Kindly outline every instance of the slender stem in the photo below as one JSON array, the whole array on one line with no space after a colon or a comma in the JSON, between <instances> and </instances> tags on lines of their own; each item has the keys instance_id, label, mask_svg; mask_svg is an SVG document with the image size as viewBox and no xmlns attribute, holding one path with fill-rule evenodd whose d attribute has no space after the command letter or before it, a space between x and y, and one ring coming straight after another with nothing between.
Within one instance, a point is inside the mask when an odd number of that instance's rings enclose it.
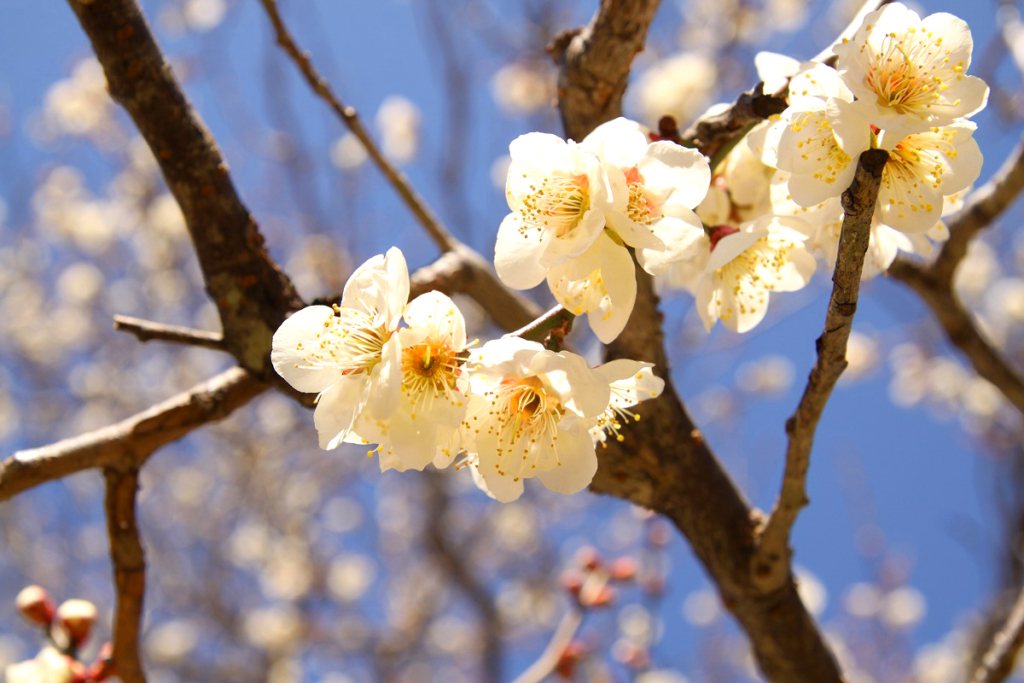
<instances>
[{"instance_id":1,"label":"slender stem","mask_svg":"<svg viewBox=\"0 0 1024 683\"><path fill-rule=\"evenodd\" d=\"M223 351L225 350L223 335L216 333L180 326L162 324L128 316L114 315L114 329L132 334L141 342L156 340L200 347Z\"/></svg>"},{"instance_id":2,"label":"slender stem","mask_svg":"<svg viewBox=\"0 0 1024 683\"><path fill-rule=\"evenodd\" d=\"M105 507L116 591L116 606L114 620L113 659L118 678L124 683L145 683L139 645L145 593L145 558L136 517L136 496L138 488L138 468L131 466L124 470L115 467L105 468L106 496Z\"/></svg>"},{"instance_id":3,"label":"slender stem","mask_svg":"<svg viewBox=\"0 0 1024 683\"><path fill-rule=\"evenodd\" d=\"M260 0L274 28L278 43L294 62L313 91L327 103L362 144L370 157L442 252L450 250L458 243L422 198L413 188L405 175L387 160L364 126L355 109L342 103L334 93L328 83L317 71L308 54L297 45L284 22L277 5L277 0Z\"/></svg>"},{"instance_id":4,"label":"slender stem","mask_svg":"<svg viewBox=\"0 0 1024 683\"><path fill-rule=\"evenodd\" d=\"M759 538L759 547L753 558L753 573L755 580L767 586L779 586L788 580L790 561L789 535L800 511L807 503L806 480L816 428L835 385L847 365L845 354L858 301L862 270L869 242L871 221L874 214L883 168L888 158L886 150L867 150L861 155L853 183L843 194L844 216L830 298L823 332L817 341L817 360L796 410L787 422L788 445L782 485L778 500Z\"/></svg>"}]
</instances>

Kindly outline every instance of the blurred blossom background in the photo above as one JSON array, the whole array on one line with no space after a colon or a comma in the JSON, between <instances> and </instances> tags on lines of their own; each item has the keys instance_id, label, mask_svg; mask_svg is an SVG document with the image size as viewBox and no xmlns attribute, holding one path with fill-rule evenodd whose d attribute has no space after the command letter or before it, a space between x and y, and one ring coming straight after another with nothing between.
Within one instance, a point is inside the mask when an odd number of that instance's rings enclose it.
<instances>
[{"instance_id":1,"label":"blurred blossom background","mask_svg":"<svg viewBox=\"0 0 1024 683\"><path fill-rule=\"evenodd\" d=\"M744 640L682 539L665 522L627 503L586 493L567 498L530 485L522 501L500 506L476 491L467 472L382 475L362 448L319 451L310 412L271 392L220 423L162 450L143 471L140 516L149 562L145 651L152 682L511 682L540 655L558 624L577 609L571 593L597 574L603 583L585 613L566 672L575 680L647 683L742 683L759 680ZM998 392L956 357L924 307L899 284L880 278L865 284L846 372L820 426L809 484L812 503L793 536L801 597L823 625L851 683L944 683L962 680L1024 576L1020 547L1024 518L1024 425ZM0 32L0 343L0 451L3 455L108 425L231 366L231 358L210 350L140 342L111 328L114 313L216 330L217 312L207 299L181 216L147 148L122 111L107 97L103 74L69 8L26 0L8 0ZM386 0L364 3L282 0L282 12L317 65L460 239L489 255L504 208L508 142L529 130L559 132L552 64L544 48L560 31L585 24L597 4L580 0ZM185 88L231 164L233 176L277 258L307 300L339 292L355 264L398 244L414 268L431 263L437 252L350 135L302 82L276 45L262 9L252 0L143 0L143 7ZM776 493L785 447L783 424L803 389L827 300L828 278L820 274L807 290L774 298L767 320L751 334L705 333L688 294L668 292L663 300L674 380L698 423L752 503L767 508ZM627 113L648 126L670 113L684 126L715 102L730 101L757 81L752 56L765 48L806 60L829 44L860 4L852 0L664 0L627 92ZM0 506L0 665L32 656L40 645L34 631L18 619L12 599L24 585L38 582L60 598L81 597L100 605L100 638L108 636L112 595L100 475L92 472L45 485ZM957 287L992 343L1012 358L1024 359L1024 213L1019 205L974 243L957 276ZM989 108L975 118L986 163L980 183L995 171L1024 128L1020 73L997 30L998 1L926 0L915 5L923 14L947 10L967 19L975 35L974 72L993 86ZM460 301L475 337L498 332L469 301ZM571 342L596 362L600 349L581 321Z\"/></svg>"}]
</instances>

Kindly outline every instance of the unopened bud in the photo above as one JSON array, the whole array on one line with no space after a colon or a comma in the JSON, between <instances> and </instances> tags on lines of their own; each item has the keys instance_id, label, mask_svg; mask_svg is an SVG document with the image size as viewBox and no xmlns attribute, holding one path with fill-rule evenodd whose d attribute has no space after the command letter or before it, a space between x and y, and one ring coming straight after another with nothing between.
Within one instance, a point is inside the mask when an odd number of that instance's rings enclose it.
<instances>
[{"instance_id":1,"label":"unopened bud","mask_svg":"<svg viewBox=\"0 0 1024 683\"><path fill-rule=\"evenodd\" d=\"M623 556L612 562L609 568L609 574L612 579L618 581L628 581L633 579L636 575L638 566L635 558L628 556Z\"/></svg>"},{"instance_id":2,"label":"unopened bud","mask_svg":"<svg viewBox=\"0 0 1024 683\"><path fill-rule=\"evenodd\" d=\"M586 652L586 647L581 641L573 640L568 643L562 652L554 669L556 674L562 678L568 680L574 677L576 666L582 657Z\"/></svg>"},{"instance_id":3,"label":"unopened bud","mask_svg":"<svg viewBox=\"0 0 1024 683\"><path fill-rule=\"evenodd\" d=\"M88 601L79 599L71 599L61 604L57 611L56 616L57 621L67 634L71 644L76 647L82 643L88 638L97 616L97 609L94 604Z\"/></svg>"},{"instance_id":4,"label":"unopened bud","mask_svg":"<svg viewBox=\"0 0 1024 683\"><path fill-rule=\"evenodd\" d=\"M597 549L591 546L583 546L575 553L575 561L577 565L591 571L600 566L602 562L601 557Z\"/></svg>"},{"instance_id":5,"label":"unopened bud","mask_svg":"<svg viewBox=\"0 0 1024 683\"><path fill-rule=\"evenodd\" d=\"M605 584L588 600L586 606L594 608L606 607L612 603L617 595L615 589L610 586Z\"/></svg>"},{"instance_id":6,"label":"unopened bud","mask_svg":"<svg viewBox=\"0 0 1024 683\"><path fill-rule=\"evenodd\" d=\"M560 581L562 587L568 592L575 597L578 598L583 585L583 579L577 571L569 570L562 574Z\"/></svg>"},{"instance_id":7,"label":"unopened bud","mask_svg":"<svg viewBox=\"0 0 1024 683\"><path fill-rule=\"evenodd\" d=\"M54 604L45 589L37 585L32 585L23 589L17 596L15 602L18 611L29 621L36 624L47 626L52 622L55 612Z\"/></svg>"}]
</instances>

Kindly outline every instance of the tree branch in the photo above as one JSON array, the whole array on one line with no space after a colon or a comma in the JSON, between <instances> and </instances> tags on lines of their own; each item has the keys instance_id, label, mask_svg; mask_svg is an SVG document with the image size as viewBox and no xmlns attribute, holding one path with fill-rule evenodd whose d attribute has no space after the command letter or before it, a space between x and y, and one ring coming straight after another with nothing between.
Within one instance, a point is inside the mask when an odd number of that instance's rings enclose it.
<instances>
[{"instance_id":1,"label":"tree branch","mask_svg":"<svg viewBox=\"0 0 1024 683\"><path fill-rule=\"evenodd\" d=\"M898 258L889 268L888 275L904 284L914 291L931 310L952 344L965 356L979 375L997 387L1017 410L1024 414L1024 381L1018 372L982 335L969 314L954 292L950 282L942 280L928 268L923 268L903 258Z\"/></svg>"},{"instance_id":2,"label":"tree branch","mask_svg":"<svg viewBox=\"0 0 1024 683\"><path fill-rule=\"evenodd\" d=\"M844 215L833 279L833 289L829 301L823 333L816 342L817 360L796 410L786 423L788 444L782 485L778 500L760 536L758 549L754 558L754 575L767 586L773 587L782 583L790 571L790 533L801 509L808 504L806 481L816 429L832 391L847 365L845 355L858 300L863 266L869 243L871 221L874 214L883 168L888 159L886 150L872 149L861 154L853 183L842 195Z\"/></svg>"},{"instance_id":3,"label":"tree branch","mask_svg":"<svg viewBox=\"0 0 1024 683\"><path fill-rule=\"evenodd\" d=\"M599 9L586 28L569 31L555 38L548 50L559 68L558 85L560 111L566 137L579 141L597 126L622 115L622 98L626 88L631 64L636 54L643 50L648 29L660 4L660 0L601 0Z\"/></svg>"},{"instance_id":4,"label":"tree branch","mask_svg":"<svg viewBox=\"0 0 1024 683\"><path fill-rule=\"evenodd\" d=\"M627 449L614 442L601 451L600 465L590 489L623 498L666 515L685 536L722 595L723 603L731 610L750 639L758 665L772 683L841 683L842 677L835 659L800 599L791 576L776 588L767 589L752 578L751 563L759 519L696 428L671 383L658 303L650 275L637 268L637 299L627 327L606 350L605 359L626 358L654 362L656 372L667 381L661 397L638 405L641 422L628 424L623 431ZM581 140L593 127L621 112L622 88L610 92L607 83L625 83L630 61L644 39L647 23L639 36L628 31L641 8L654 14L650 3L638 2L623 10L622 3L604 1L591 26L577 34L566 34L551 48L561 66L559 104L568 137ZM616 26L618 11L626 14L622 33L606 29L598 35L595 26ZM608 75L588 73L581 79L580 68L605 69ZM575 83L582 93L562 86ZM621 38L623 45L607 45Z\"/></svg>"},{"instance_id":5,"label":"tree branch","mask_svg":"<svg viewBox=\"0 0 1024 683\"><path fill-rule=\"evenodd\" d=\"M197 254L207 290L219 310L226 347L246 369L265 377L270 371L269 356L272 335L288 313L303 305L289 279L270 259L256 225L230 179L227 165L209 132L189 102L159 48L136 0L106 0L99 2L68 0L104 69L111 96L125 108L146 141L182 211Z\"/></svg>"},{"instance_id":6,"label":"tree branch","mask_svg":"<svg viewBox=\"0 0 1024 683\"><path fill-rule=\"evenodd\" d=\"M1018 597L1014 606L1006 622L996 635L991 646L984 655L980 664L971 679L971 683L1002 683L1012 674L1017 657L1024 643L1024 590Z\"/></svg>"},{"instance_id":7,"label":"tree branch","mask_svg":"<svg viewBox=\"0 0 1024 683\"><path fill-rule=\"evenodd\" d=\"M971 240L1010 207L1024 189L1024 140L1022 140L989 182L970 195L964 207L949 220L950 235L936 259L930 266L916 264L903 257L897 258L888 271L889 276L901 282L917 293L934 314L952 344L964 354L979 375L997 387L1017 410L1024 414L1024 378L983 336L957 296L954 287L954 273L967 252Z\"/></svg>"},{"instance_id":8,"label":"tree branch","mask_svg":"<svg viewBox=\"0 0 1024 683\"><path fill-rule=\"evenodd\" d=\"M1022 139L1009 157L991 179L983 186L970 195L964 207L948 220L950 236L943 246L935 261L930 267L931 273L941 282L950 283L957 267L966 254L971 239L979 232L988 226L1014 203L1024 188L1024 139Z\"/></svg>"},{"instance_id":9,"label":"tree branch","mask_svg":"<svg viewBox=\"0 0 1024 683\"><path fill-rule=\"evenodd\" d=\"M529 324L507 335L518 337L543 344L547 348L554 351L558 351L562 348L565 336L571 331L575 315L565 309L560 305L553 308L546 313Z\"/></svg>"},{"instance_id":10,"label":"tree branch","mask_svg":"<svg viewBox=\"0 0 1024 683\"><path fill-rule=\"evenodd\" d=\"M223 335L216 333L179 326L163 324L123 315L114 315L113 329L133 334L141 343L156 340L200 347L221 351L225 350Z\"/></svg>"},{"instance_id":11,"label":"tree branch","mask_svg":"<svg viewBox=\"0 0 1024 683\"><path fill-rule=\"evenodd\" d=\"M233 368L168 400L118 423L80 436L63 440L48 446L19 452L0 463L0 503L30 488L88 469L112 466L127 461L139 468L155 450L182 437L199 427L222 419L269 387L241 368Z\"/></svg>"},{"instance_id":12,"label":"tree branch","mask_svg":"<svg viewBox=\"0 0 1024 683\"><path fill-rule=\"evenodd\" d=\"M124 683L145 683L139 647L145 592L145 559L136 518L136 496L138 488L138 466L131 462L125 470L115 466L104 468L106 487L105 507L116 592L116 608L113 627L113 658L118 678Z\"/></svg>"}]
</instances>

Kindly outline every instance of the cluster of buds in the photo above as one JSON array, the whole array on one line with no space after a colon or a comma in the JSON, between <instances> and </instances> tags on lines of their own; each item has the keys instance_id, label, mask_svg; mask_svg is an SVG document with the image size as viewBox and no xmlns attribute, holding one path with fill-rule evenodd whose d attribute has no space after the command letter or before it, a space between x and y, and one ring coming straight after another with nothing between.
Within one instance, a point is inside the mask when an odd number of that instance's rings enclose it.
<instances>
[{"instance_id":1,"label":"cluster of buds","mask_svg":"<svg viewBox=\"0 0 1024 683\"><path fill-rule=\"evenodd\" d=\"M5 674L6 683L97 683L111 679L114 674L111 643L104 643L93 662L88 665L79 659L79 652L90 636L97 617L97 608L93 603L80 599L70 599L57 606L43 587L32 585L22 590L14 600L19 613L31 624L41 628L46 644L34 658L6 667Z\"/></svg>"}]
</instances>

